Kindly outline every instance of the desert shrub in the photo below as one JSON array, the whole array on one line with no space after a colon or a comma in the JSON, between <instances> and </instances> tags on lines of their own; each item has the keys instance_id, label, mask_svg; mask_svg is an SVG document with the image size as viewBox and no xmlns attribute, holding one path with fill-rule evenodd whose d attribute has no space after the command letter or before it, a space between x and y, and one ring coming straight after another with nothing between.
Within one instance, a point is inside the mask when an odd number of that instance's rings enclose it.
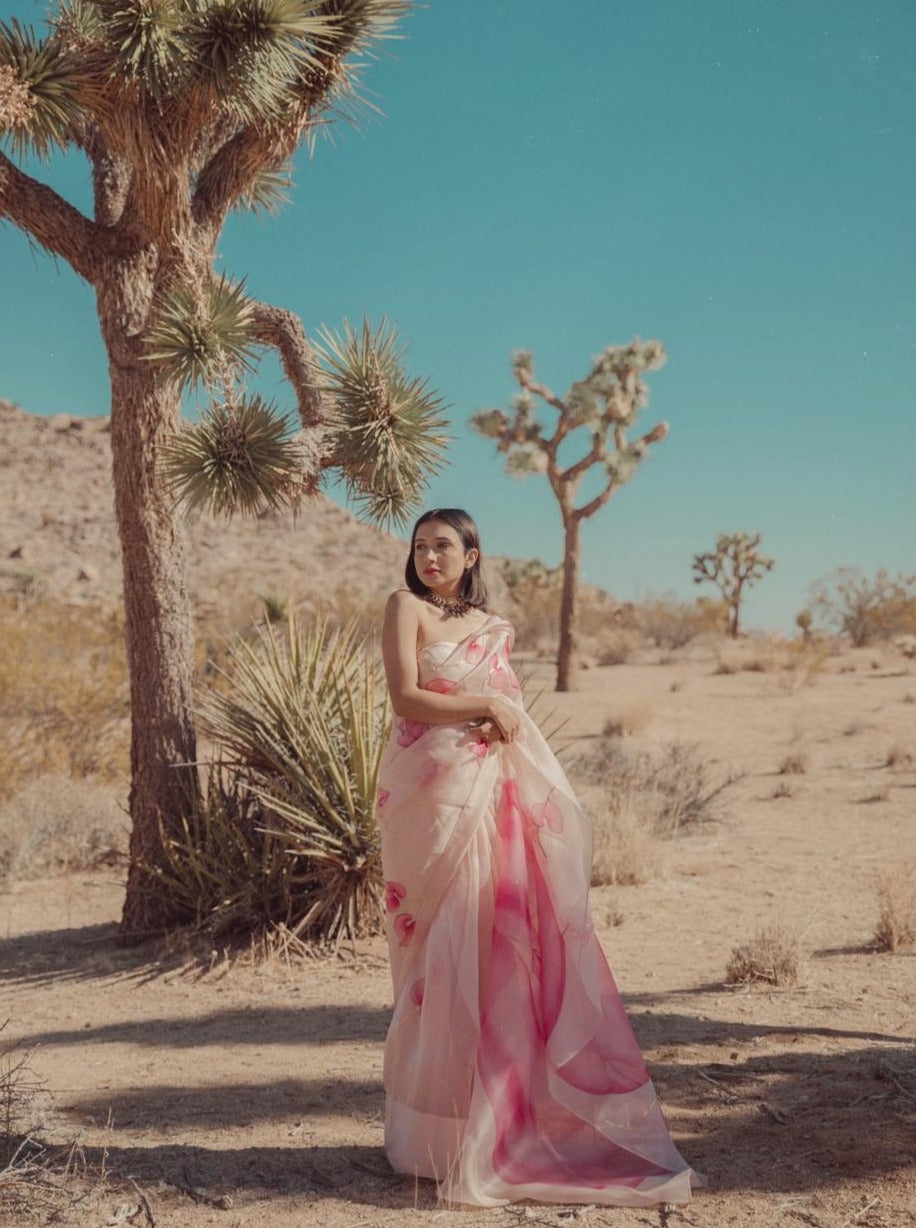
<instances>
[{"instance_id":1,"label":"desert shrub","mask_svg":"<svg viewBox=\"0 0 916 1228\"><path fill-rule=\"evenodd\" d=\"M66 871L89 869L115 861L126 852L129 834L128 821L110 785L101 784L94 778L76 779L52 772L27 781L0 806L0 873L12 878L29 878Z\"/></svg>"},{"instance_id":2,"label":"desert shrub","mask_svg":"<svg viewBox=\"0 0 916 1228\"><path fill-rule=\"evenodd\" d=\"M669 594L644 600L633 607L634 624L651 643L657 647L667 649L681 648L702 633L723 634L728 628L728 608L725 602L702 597L692 603L680 601Z\"/></svg>"},{"instance_id":3,"label":"desert shrub","mask_svg":"<svg viewBox=\"0 0 916 1228\"><path fill-rule=\"evenodd\" d=\"M916 944L916 867L912 866L907 869L897 869L880 876L876 884L878 915L874 938L880 949L892 951Z\"/></svg>"},{"instance_id":4,"label":"desert shrub","mask_svg":"<svg viewBox=\"0 0 916 1228\"><path fill-rule=\"evenodd\" d=\"M129 763L129 694L122 629L115 617L92 607L78 607L55 601L36 601L23 608L9 599L0 600L0 798L7 797L27 778L48 773L117 779L126 777Z\"/></svg>"},{"instance_id":5,"label":"desert shrub","mask_svg":"<svg viewBox=\"0 0 916 1228\"><path fill-rule=\"evenodd\" d=\"M181 833L168 842L168 866L156 874L164 891L184 909L188 921L220 933L245 933L282 922L295 936L336 945L342 937L377 931L381 922L383 889L379 836L375 818L377 773L388 727L388 705L379 661L367 652L354 622L336 629L319 617L306 626L291 612L285 633L265 622L250 641L239 636L230 647L224 687L206 687L199 702L202 725L219 748L219 759L211 764L201 804L189 808Z\"/></svg>"},{"instance_id":6,"label":"desert shrub","mask_svg":"<svg viewBox=\"0 0 916 1228\"><path fill-rule=\"evenodd\" d=\"M892 575L880 568L872 579L856 568L842 567L815 585L812 608L827 625L849 636L855 646L860 647L873 642L916 631L916 576Z\"/></svg>"},{"instance_id":7,"label":"desert shrub","mask_svg":"<svg viewBox=\"0 0 916 1228\"><path fill-rule=\"evenodd\" d=\"M42 1222L55 1222L71 1200L58 1176L50 1171L45 1148L31 1135L38 1125L44 1086L30 1065L31 1054L19 1045L0 1043L0 1216L4 1223L23 1225L40 1213Z\"/></svg>"},{"instance_id":8,"label":"desert shrub","mask_svg":"<svg viewBox=\"0 0 916 1228\"><path fill-rule=\"evenodd\" d=\"M913 763L914 759L913 752L906 746L898 742L891 745L887 753L885 761L885 766L891 768L906 767Z\"/></svg>"},{"instance_id":9,"label":"desert shrub","mask_svg":"<svg viewBox=\"0 0 916 1228\"><path fill-rule=\"evenodd\" d=\"M645 728L651 718L651 707L645 702L630 702L621 705L607 717L603 727L603 736L614 738L630 736L638 733Z\"/></svg>"},{"instance_id":10,"label":"desert shrub","mask_svg":"<svg viewBox=\"0 0 916 1228\"><path fill-rule=\"evenodd\" d=\"M591 882L592 886L615 885L637 885L649 880L657 867L660 851L660 839L646 819L644 798L640 792L628 790L611 798L597 788L583 792L582 802L591 821L593 836L593 848Z\"/></svg>"},{"instance_id":11,"label":"desert shrub","mask_svg":"<svg viewBox=\"0 0 916 1228\"><path fill-rule=\"evenodd\" d=\"M713 784L708 767L695 745L678 743L669 744L656 756L645 751L628 752L614 739L603 739L587 751L576 754L568 763L569 777L587 799L594 832L593 883L598 884L613 882L621 884L645 881L655 863L658 842L718 817L722 792L734 780L732 776Z\"/></svg>"},{"instance_id":12,"label":"desert shrub","mask_svg":"<svg viewBox=\"0 0 916 1228\"><path fill-rule=\"evenodd\" d=\"M622 631L613 632L600 643L597 655L597 665L605 667L625 664L639 647L638 639L632 632Z\"/></svg>"},{"instance_id":13,"label":"desert shrub","mask_svg":"<svg viewBox=\"0 0 916 1228\"><path fill-rule=\"evenodd\" d=\"M799 791L799 787L797 783L785 778L777 783L771 795L773 799L793 798Z\"/></svg>"},{"instance_id":14,"label":"desert shrub","mask_svg":"<svg viewBox=\"0 0 916 1228\"><path fill-rule=\"evenodd\" d=\"M562 568L548 568L540 559L535 558L526 561L500 560L495 566L498 575L507 592L507 615L511 620L515 629L515 645L518 650L535 650L545 643L554 643L558 637L562 583Z\"/></svg>"},{"instance_id":15,"label":"desert shrub","mask_svg":"<svg viewBox=\"0 0 916 1228\"><path fill-rule=\"evenodd\" d=\"M781 762L778 770L781 775L797 775L807 773L809 765L809 758L806 752L802 750L794 750L787 753Z\"/></svg>"},{"instance_id":16,"label":"desert shrub","mask_svg":"<svg viewBox=\"0 0 916 1228\"><path fill-rule=\"evenodd\" d=\"M726 969L726 984L749 984L760 982L779 986L797 984L800 961L799 940L795 933L783 926L772 925L757 932L751 940L734 948L728 961Z\"/></svg>"}]
</instances>

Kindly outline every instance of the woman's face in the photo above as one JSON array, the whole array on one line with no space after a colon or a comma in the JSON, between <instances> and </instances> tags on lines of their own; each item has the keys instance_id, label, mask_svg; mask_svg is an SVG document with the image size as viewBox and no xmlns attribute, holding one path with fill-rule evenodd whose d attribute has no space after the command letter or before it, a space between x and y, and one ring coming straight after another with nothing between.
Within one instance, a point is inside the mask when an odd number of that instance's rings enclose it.
<instances>
[{"instance_id":1,"label":"woman's face","mask_svg":"<svg viewBox=\"0 0 916 1228\"><path fill-rule=\"evenodd\" d=\"M422 523L417 530L414 542L413 560L418 575L423 584L434 591L448 593L456 589L465 570L473 566L478 554L476 549L465 551L461 538L454 528L444 521L434 519Z\"/></svg>"}]
</instances>

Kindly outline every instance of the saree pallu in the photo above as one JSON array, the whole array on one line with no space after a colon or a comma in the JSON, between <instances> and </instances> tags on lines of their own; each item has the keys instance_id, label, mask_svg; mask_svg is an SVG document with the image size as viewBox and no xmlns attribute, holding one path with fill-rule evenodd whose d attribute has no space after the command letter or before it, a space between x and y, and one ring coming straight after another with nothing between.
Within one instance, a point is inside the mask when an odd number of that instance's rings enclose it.
<instances>
[{"instance_id":1,"label":"saree pallu","mask_svg":"<svg viewBox=\"0 0 916 1228\"><path fill-rule=\"evenodd\" d=\"M419 685L440 693L504 695L520 707L521 729L514 742L489 745L467 724L433 725L395 717L381 767L378 799L394 1001L384 1058L386 1152L395 1171L436 1179L447 1201L488 1207L522 1199L638 1206L689 1200L693 1174L671 1140L651 1081L593 926L588 903L591 857L591 831L559 763L523 706L510 661L512 625L492 615L478 631L460 641L428 644L418 654Z\"/></svg>"}]
</instances>

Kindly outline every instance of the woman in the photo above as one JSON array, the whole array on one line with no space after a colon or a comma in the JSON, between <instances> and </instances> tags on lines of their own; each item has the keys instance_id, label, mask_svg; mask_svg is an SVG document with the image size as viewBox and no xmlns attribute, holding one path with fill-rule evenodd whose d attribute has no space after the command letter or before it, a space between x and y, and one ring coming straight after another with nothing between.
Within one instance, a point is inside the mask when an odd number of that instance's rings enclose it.
<instances>
[{"instance_id":1,"label":"woman","mask_svg":"<svg viewBox=\"0 0 916 1228\"><path fill-rule=\"evenodd\" d=\"M383 656L395 716L380 775L378 810L387 896L388 933L395 1001L385 1049L386 1151L396 1171L435 1178L449 1201L488 1206L521 1199L639 1206L689 1200L692 1173L670 1138L638 1047L591 923L587 899L591 857L588 825L556 758L526 712L509 660L513 632L507 620L487 612L477 529L466 512L448 508L426 512L414 526L404 588L389 597L383 629Z\"/></svg>"}]
</instances>

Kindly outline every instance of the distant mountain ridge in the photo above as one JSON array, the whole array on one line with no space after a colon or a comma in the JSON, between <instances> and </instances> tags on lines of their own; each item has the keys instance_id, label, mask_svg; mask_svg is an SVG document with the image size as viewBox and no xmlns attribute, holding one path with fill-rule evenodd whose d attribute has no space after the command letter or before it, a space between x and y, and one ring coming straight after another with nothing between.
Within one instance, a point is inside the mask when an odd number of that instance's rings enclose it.
<instances>
[{"instance_id":1,"label":"distant mountain ridge","mask_svg":"<svg viewBox=\"0 0 916 1228\"><path fill-rule=\"evenodd\" d=\"M35 590L64 601L116 606L123 592L120 547L114 512L109 419L84 417L62 413L48 417L29 413L0 397L0 594ZM249 617L261 594L289 595L296 603L323 605L336 600L346 612L372 611L402 581L407 542L366 524L322 495L304 504L295 522L291 514L266 513L259 518L235 517L231 521L197 514L190 521L189 581L195 612ZM501 556L484 556L492 607L512 617L512 603L500 572ZM614 605L606 591L585 583L581 593Z\"/></svg>"}]
</instances>

